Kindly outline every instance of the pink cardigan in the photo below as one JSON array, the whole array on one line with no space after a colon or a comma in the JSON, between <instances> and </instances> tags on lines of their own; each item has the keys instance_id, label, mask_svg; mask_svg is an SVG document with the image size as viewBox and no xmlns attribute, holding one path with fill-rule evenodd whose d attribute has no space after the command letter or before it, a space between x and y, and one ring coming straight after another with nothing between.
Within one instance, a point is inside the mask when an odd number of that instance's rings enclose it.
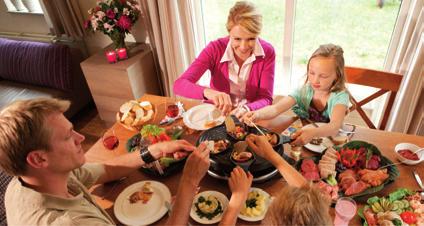
<instances>
[{"instance_id":1,"label":"pink cardigan","mask_svg":"<svg viewBox=\"0 0 424 226\"><path fill-rule=\"evenodd\" d=\"M215 90L230 94L230 85L228 69L228 62L220 62L229 41L229 37L224 37L211 42L206 47L183 74L175 81L173 88L175 94L189 98L198 99L204 99L203 92L206 87L195 84L207 70L211 70L211 76L210 87ZM265 41L260 39L259 41L264 51L265 56L257 57L252 66L246 85L246 93L247 105L250 110L255 110L271 104L272 100L274 79L275 63L275 54L273 46Z\"/></svg>"}]
</instances>

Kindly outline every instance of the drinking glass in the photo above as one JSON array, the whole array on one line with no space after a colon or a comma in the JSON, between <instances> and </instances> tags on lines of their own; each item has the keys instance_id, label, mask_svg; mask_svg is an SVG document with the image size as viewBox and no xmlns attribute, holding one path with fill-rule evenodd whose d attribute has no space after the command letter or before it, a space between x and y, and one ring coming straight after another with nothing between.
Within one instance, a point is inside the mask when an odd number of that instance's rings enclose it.
<instances>
[{"instance_id":1,"label":"drinking glass","mask_svg":"<svg viewBox=\"0 0 424 226\"><path fill-rule=\"evenodd\" d=\"M355 216L357 208L356 202L352 199L347 197L343 197L338 199L335 208L336 216L335 214L334 225L337 226L348 226L350 220Z\"/></svg>"},{"instance_id":2,"label":"drinking glass","mask_svg":"<svg viewBox=\"0 0 424 226\"><path fill-rule=\"evenodd\" d=\"M108 130L103 134L102 139L103 144L105 148L112 151L119 146L119 140L117 136L115 134L115 130L113 126L112 128Z\"/></svg>"}]
</instances>

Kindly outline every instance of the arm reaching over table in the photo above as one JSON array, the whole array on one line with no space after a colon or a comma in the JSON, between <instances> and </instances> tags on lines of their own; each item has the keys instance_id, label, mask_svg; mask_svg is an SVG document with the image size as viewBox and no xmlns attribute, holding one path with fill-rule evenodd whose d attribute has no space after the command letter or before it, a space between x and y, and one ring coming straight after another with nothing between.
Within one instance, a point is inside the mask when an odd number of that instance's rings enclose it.
<instances>
[{"instance_id":1,"label":"arm reaching over table","mask_svg":"<svg viewBox=\"0 0 424 226\"><path fill-rule=\"evenodd\" d=\"M167 225L187 225L190 211L193 200L197 192L198 186L201 180L205 175L208 169L210 164L209 159L209 150L203 142L187 159L179 185L175 203L173 207L173 210L166 224Z\"/></svg>"},{"instance_id":2,"label":"arm reaching over table","mask_svg":"<svg viewBox=\"0 0 424 226\"><path fill-rule=\"evenodd\" d=\"M246 139L249 146L256 154L265 159L269 161L278 169L280 173L290 186L300 187L306 184L307 182L304 177L277 153L272 147L265 136L259 136L251 134Z\"/></svg>"},{"instance_id":3,"label":"arm reaching over table","mask_svg":"<svg viewBox=\"0 0 424 226\"><path fill-rule=\"evenodd\" d=\"M253 176L250 172L246 173L243 169L237 166L232 172L230 178L228 182L230 189L232 193L228 206L224 213L223 217L221 220L219 225L235 225L236 223L238 214L242 208L247 198L248 193L252 183Z\"/></svg>"},{"instance_id":4,"label":"arm reaching over table","mask_svg":"<svg viewBox=\"0 0 424 226\"><path fill-rule=\"evenodd\" d=\"M104 165L105 173L97 179L97 183L103 183L119 179L123 177L128 175L135 170L146 164L142 158L140 158L142 150L140 150L117 157L107 161L103 163ZM162 157L167 156L172 156L176 159L182 158L188 155L189 152L196 150L196 147L184 140L179 140L175 141L161 142L152 145L148 147L146 151L150 153L152 160L156 160Z\"/></svg>"}]
</instances>

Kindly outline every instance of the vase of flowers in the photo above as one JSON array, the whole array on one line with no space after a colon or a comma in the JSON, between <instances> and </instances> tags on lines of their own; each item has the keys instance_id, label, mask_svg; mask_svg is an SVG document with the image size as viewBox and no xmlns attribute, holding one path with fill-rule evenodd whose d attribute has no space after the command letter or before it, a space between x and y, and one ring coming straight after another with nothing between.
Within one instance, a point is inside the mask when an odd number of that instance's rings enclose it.
<instances>
[{"instance_id":1,"label":"vase of flowers","mask_svg":"<svg viewBox=\"0 0 424 226\"><path fill-rule=\"evenodd\" d=\"M141 8L136 0L97 0L97 4L95 8L88 9L89 18L84 23L85 28L94 32L99 31L110 37L113 43L113 47L116 49L122 48L126 48L125 43L125 38L126 34L130 33L131 28L137 20L141 12Z\"/></svg>"}]
</instances>

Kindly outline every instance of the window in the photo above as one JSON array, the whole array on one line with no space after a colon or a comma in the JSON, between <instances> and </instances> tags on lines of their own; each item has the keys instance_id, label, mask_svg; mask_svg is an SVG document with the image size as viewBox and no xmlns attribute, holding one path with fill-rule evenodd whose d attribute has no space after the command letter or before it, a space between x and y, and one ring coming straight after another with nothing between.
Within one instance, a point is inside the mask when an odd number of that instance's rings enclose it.
<instances>
[{"instance_id":1,"label":"window","mask_svg":"<svg viewBox=\"0 0 424 226\"><path fill-rule=\"evenodd\" d=\"M274 88L274 94L287 95L290 91L304 82L308 58L320 44L331 43L338 44L344 49L344 53L346 65L383 70L387 52L399 10L401 1L397 0L384 1L384 5L380 8L376 1L362 0L345 0L341 1L327 0L251 0L263 14L263 27L261 37L273 44L276 51L276 68ZM210 41L228 34L225 28L225 24L229 10L236 1L220 0L202 0L202 4L206 44ZM366 94L371 93L375 90L362 87L348 87L355 97L362 98L354 94ZM378 109L381 99L375 103L370 103L369 109ZM378 116L373 116L374 120L378 120Z\"/></svg>"},{"instance_id":2,"label":"window","mask_svg":"<svg viewBox=\"0 0 424 226\"><path fill-rule=\"evenodd\" d=\"M8 12L19 13L26 13L39 14L43 14L42 8L40 4L39 0L4 0L4 2L7 8Z\"/></svg>"}]
</instances>

